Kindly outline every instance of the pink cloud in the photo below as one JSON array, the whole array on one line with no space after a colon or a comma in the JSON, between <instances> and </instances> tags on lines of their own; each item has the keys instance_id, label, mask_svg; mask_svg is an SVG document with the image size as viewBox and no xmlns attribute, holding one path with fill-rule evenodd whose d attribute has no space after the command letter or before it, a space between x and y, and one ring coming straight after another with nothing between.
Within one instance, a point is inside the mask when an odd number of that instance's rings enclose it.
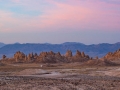
<instances>
[{"instance_id":1,"label":"pink cloud","mask_svg":"<svg viewBox=\"0 0 120 90\"><path fill-rule=\"evenodd\" d=\"M10 0L15 3L19 3L21 1L19 0Z\"/></svg>"},{"instance_id":2,"label":"pink cloud","mask_svg":"<svg viewBox=\"0 0 120 90\"><path fill-rule=\"evenodd\" d=\"M83 29L88 29L86 30L92 29L107 30L111 30L111 29L115 30L116 29L120 29L119 22L120 24L120 16L119 14L120 12L115 10L103 10L103 6L104 7L108 8L106 9L113 8L115 7L110 5L107 6L107 4L102 2L97 2L97 7L98 7L100 8L95 8L93 5L93 3L90 3L90 6L87 7L77 5L77 6L70 5L61 3L53 2L51 3L54 3L57 7L57 9L51 10L46 12L48 13L41 18L44 18L44 23L43 27L46 26L44 27L53 28L51 27L58 29L56 28L66 27L73 28L75 30L76 28ZM91 7L92 4L93 7ZM118 17L115 16L118 15ZM89 7L91 8L88 8Z\"/></svg>"},{"instance_id":3,"label":"pink cloud","mask_svg":"<svg viewBox=\"0 0 120 90\"><path fill-rule=\"evenodd\" d=\"M38 16L34 17L25 16L15 17L15 13L11 12L0 11L0 18L1 16L0 25L0 29L4 32L19 31L19 32L29 31L27 30L31 31L35 30L42 31L55 30L64 29L83 30L119 30L120 28L120 11L116 9L119 8L120 8L120 6L110 3L110 4L103 2L93 0L91 1L87 0L83 2L84 1L76 1L76 2L72 0L67 1L67 3L59 3L54 0L50 0L52 1L46 2L48 3L55 6L55 8L50 8L46 6L42 9L44 13ZM24 6L28 7L29 5L29 10L33 9L41 11L42 10L39 5L35 1L31 2L30 1L28 5L27 2L29 0L12 0L17 3L18 2L24 4ZM35 5L37 8L35 8L34 9ZM93 2L94 1L96 2Z\"/></svg>"}]
</instances>

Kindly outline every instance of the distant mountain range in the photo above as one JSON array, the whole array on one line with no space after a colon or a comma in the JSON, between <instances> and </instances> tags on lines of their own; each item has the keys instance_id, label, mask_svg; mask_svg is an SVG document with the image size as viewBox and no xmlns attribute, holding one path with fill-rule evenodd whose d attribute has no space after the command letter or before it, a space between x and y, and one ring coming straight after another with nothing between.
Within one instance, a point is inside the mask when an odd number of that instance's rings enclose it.
<instances>
[{"instance_id":1,"label":"distant mountain range","mask_svg":"<svg viewBox=\"0 0 120 90\"><path fill-rule=\"evenodd\" d=\"M13 56L15 52L20 51L25 53L26 54L33 52L34 53L38 53L38 54L43 51L49 51L60 52L61 54L65 54L67 50L71 50L73 53L74 55L76 52L76 50L78 50L82 52L84 51L84 52L92 57L99 56L97 57L102 57L106 55L109 52L114 52L114 51L119 49L120 47L120 42L118 43L112 44L106 43L98 44L86 45L81 43L73 42L66 42L62 44L52 44L46 43L42 44L30 43L22 44L18 43L12 44L8 44L0 43L0 57L4 54L8 56L9 57Z\"/></svg>"},{"instance_id":2,"label":"distant mountain range","mask_svg":"<svg viewBox=\"0 0 120 90\"><path fill-rule=\"evenodd\" d=\"M0 48L4 46L5 46L5 44L0 42Z\"/></svg>"}]
</instances>

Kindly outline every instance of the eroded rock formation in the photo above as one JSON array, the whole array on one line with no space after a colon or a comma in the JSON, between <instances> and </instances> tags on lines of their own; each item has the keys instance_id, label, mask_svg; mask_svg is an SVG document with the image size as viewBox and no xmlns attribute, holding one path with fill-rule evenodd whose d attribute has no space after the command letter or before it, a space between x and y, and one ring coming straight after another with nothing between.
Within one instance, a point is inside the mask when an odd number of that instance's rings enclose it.
<instances>
[{"instance_id":1,"label":"eroded rock formation","mask_svg":"<svg viewBox=\"0 0 120 90\"><path fill-rule=\"evenodd\" d=\"M64 60L63 56L59 53L61 52L55 53L51 51L49 52L41 52L36 61L36 62L47 63L52 63L63 62Z\"/></svg>"},{"instance_id":2,"label":"eroded rock formation","mask_svg":"<svg viewBox=\"0 0 120 90\"><path fill-rule=\"evenodd\" d=\"M65 57L72 57L72 51L70 50L68 50L65 55Z\"/></svg>"},{"instance_id":3,"label":"eroded rock formation","mask_svg":"<svg viewBox=\"0 0 120 90\"><path fill-rule=\"evenodd\" d=\"M120 49L116 51L112 53L113 52L109 52L105 57L104 55L104 59L111 60L120 60Z\"/></svg>"},{"instance_id":4,"label":"eroded rock formation","mask_svg":"<svg viewBox=\"0 0 120 90\"><path fill-rule=\"evenodd\" d=\"M82 56L81 52L77 50L76 53L75 57L82 57Z\"/></svg>"},{"instance_id":5,"label":"eroded rock formation","mask_svg":"<svg viewBox=\"0 0 120 90\"><path fill-rule=\"evenodd\" d=\"M3 54L2 59L5 59L6 57L6 55L4 55Z\"/></svg>"},{"instance_id":6,"label":"eroded rock formation","mask_svg":"<svg viewBox=\"0 0 120 90\"><path fill-rule=\"evenodd\" d=\"M16 61L17 62L23 60L25 60L26 55L22 52L19 51L14 54L14 58Z\"/></svg>"},{"instance_id":7,"label":"eroded rock formation","mask_svg":"<svg viewBox=\"0 0 120 90\"><path fill-rule=\"evenodd\" d=\"M81 53L81 52L77 50L75 56L72 57L72 61L73 61L77 62L75 61L79 62L83 62L89 60L90 58L87 54L86 56L84 52Z\"/></svg>"},{"instance_id":8,"label":"eroded rock formation","mask_svg":"<svg viewBox=\"0 0 120 90\"><path fill-rule=\"evenodd\" d=\"M33 62L38 63L36 62L43 63L54 63L67 62L65 63L70 62L82 62L90 59L88 55L87 54L86 56L84 52L81 52L77 50L76 54L74 55L72 55L72 51L70 50L68 50L65 55L61 55L61 53L60 52L54 53L53 51L47 52L42 52L38 55L37 53L33 54L35 53L31 53L27 55L23 54L25 53L19 51L15 53L13 58L9 59L8 59L10 63L10 60L13 62L11 63L16 62L24 62L28 63ZM3 56L3 59L7 57Z\"/></svg>"}]
</instances>

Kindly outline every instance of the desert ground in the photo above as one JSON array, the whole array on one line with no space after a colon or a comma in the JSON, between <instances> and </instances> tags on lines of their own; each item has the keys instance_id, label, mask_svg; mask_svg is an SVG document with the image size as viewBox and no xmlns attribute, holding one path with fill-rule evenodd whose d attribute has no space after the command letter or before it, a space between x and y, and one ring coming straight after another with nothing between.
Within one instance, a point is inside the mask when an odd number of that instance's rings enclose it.
<instances>
[{"instance_id":1,"label":"desert ground","mask_svg":"<svg viewBox=\"0 0 120 90\"><path fill-rule=\"evenodd\" d=\"M67 63L51 64L29 63L25 64L21 63L9 64L4 64L0 66L0 90L120 90L120 66L82 66L81 63L77 62L75 63Z\"/></svg>"}]
</instances>

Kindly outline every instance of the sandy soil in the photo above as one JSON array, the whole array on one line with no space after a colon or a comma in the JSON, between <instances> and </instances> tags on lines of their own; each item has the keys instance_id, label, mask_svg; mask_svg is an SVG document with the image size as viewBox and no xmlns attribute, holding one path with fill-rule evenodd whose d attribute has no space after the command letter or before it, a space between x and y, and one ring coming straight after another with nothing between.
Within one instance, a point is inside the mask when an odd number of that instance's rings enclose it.
<instances>
[{"instance_id":1,"label":"sandy soil","mask_svg":"<svg viewBox=\"0 0 120 90\"><path fill-rule=\"evenodd\" d=\"M69 65L61 65L58 67L48 67L40 68L40 65L35 65L35 68L34 65L12 65L11 68L7 66L1 67L0 68L0 90L119 90L120 86L120 68L119 66L115 67L77 67L76 69L76 64L74 69L74 64L73 63L72 68L68 68Z\"/></svg>"}]
</instances>

